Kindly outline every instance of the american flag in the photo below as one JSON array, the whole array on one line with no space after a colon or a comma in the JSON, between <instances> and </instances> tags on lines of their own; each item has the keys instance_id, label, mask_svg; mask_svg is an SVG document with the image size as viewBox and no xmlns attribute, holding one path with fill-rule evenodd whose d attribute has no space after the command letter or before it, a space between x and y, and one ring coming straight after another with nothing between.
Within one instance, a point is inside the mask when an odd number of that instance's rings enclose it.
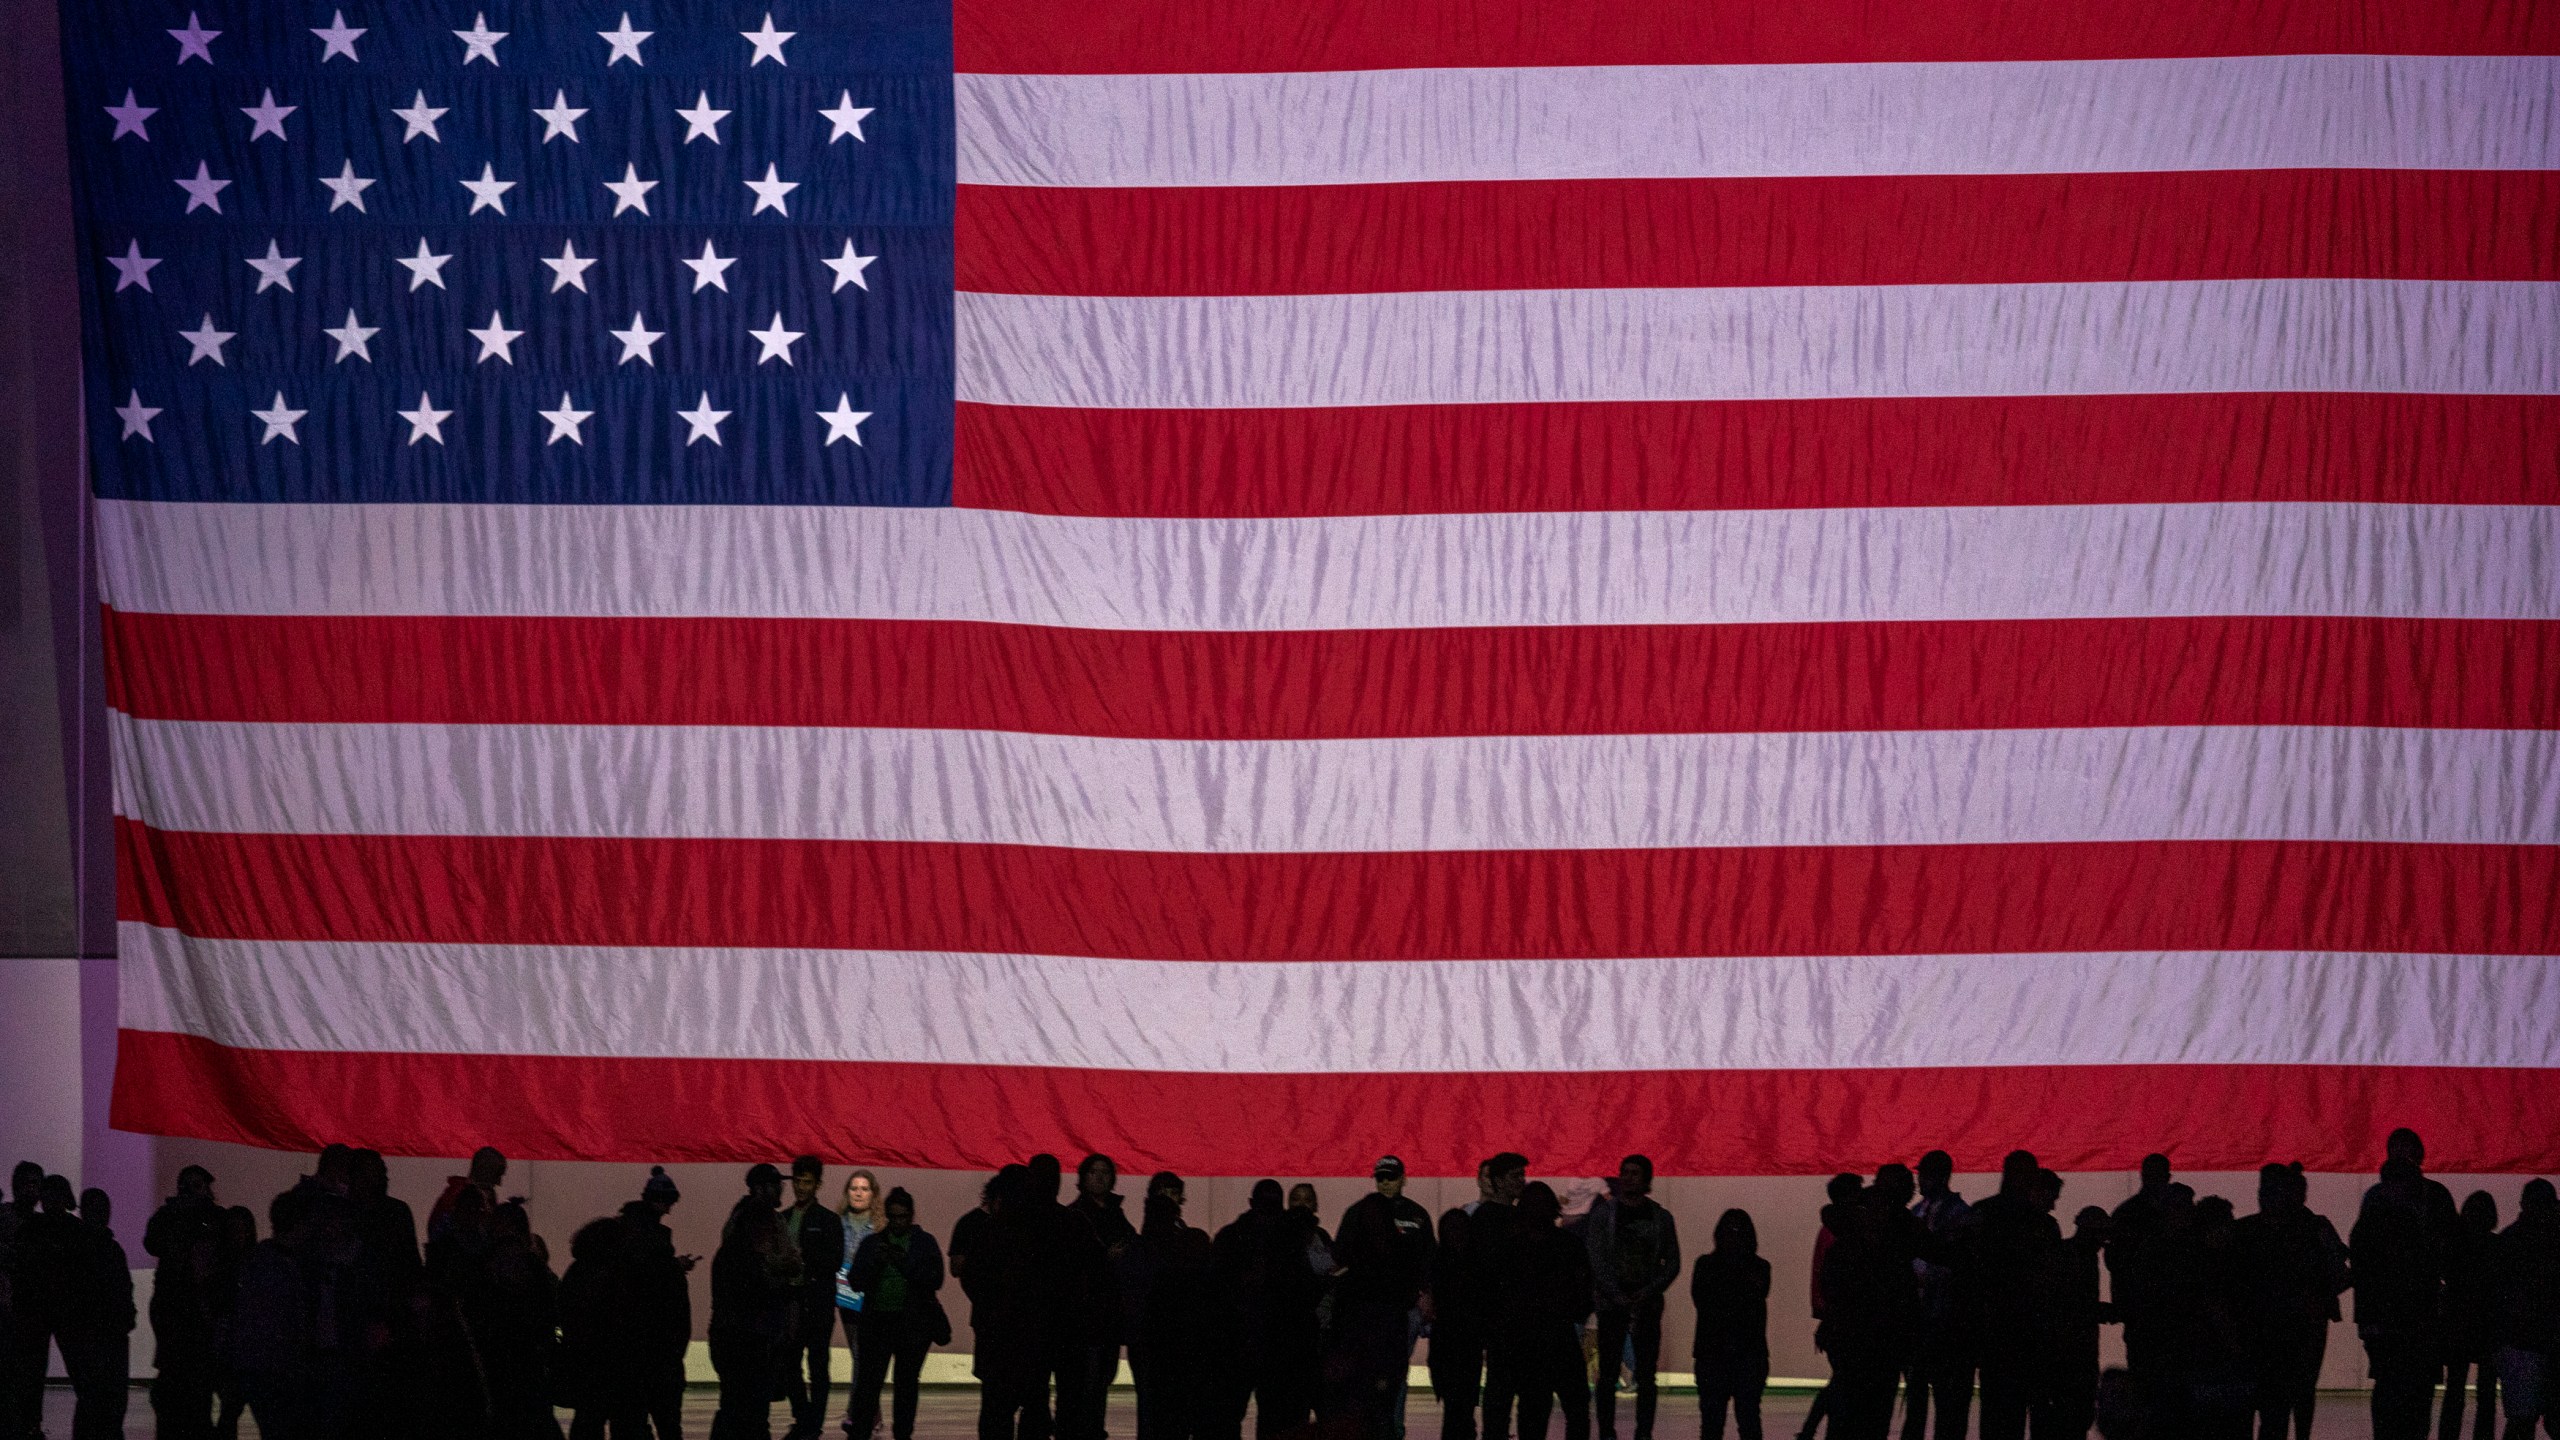
<instances>
[{"instance_id":1,"label":"american flag","mask_svg":"<svg viewBox=\"0 0 2560 1440\"><path fill-rule=\"evenodd\" d=\"M119 1126L283 1145L671 1160L815 1151L942 1167L1087 1146L1202 1173L1355 1173L1384 1147L1437 1174L1510 1146L1565 1174L1648 1148L1666 1172L1815 1172L1946 1145L1968 1166L2024 1143L2061 1168L2118 1168L2167 1140L2183 1165L2360 1167L2389 1125L2419 1124L2451 1170L2560 1165L2560 7L2526 3L1886 0L1630 5L1621 0L968 0L108 2L66 14L121 863Z\"/></svg>"}]
</instances>

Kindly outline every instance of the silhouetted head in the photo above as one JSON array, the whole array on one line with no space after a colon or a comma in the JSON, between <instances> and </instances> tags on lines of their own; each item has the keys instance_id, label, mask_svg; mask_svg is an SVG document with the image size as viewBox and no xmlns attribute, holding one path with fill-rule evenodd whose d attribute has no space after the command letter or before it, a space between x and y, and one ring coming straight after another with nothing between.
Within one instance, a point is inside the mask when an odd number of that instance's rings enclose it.
<instances>
[{"instance_id":1,"label":"silhouetted head","mask_svg":"<svg viewBox=\"0 0 2560 1440\"><path fill-rule=\"evenodd\" d=\"M903 1235L913 1229L917 1209L912 1195L901 1186L890 1190L882 1203L886 1233L893 1235Z\"/></svg>"},{"instance_id":2,"label":"silhouetted head","mask_svg":"<svg viewBox=\"0 0 2560 1440\"><path fill-rule=\"evenodd\" d=\"M1756 1256L1758 1243L1755 1223L1748 1211L1738 1208L1730 1208L1720 1216L1713 1232L1713 1247L1716 1252Z\"/></svg>"},{"instance_id":3,"label":"silhouetted head","mask_svg":"<svg viewBox=\"0 0 2560 1440\"><path fill-rule=\"evenodd\" d=\"M1116 1163L1108 1154L1090 1153L1079 1163L1076 1173L1076 1187L1079 1195L1098 1198L1113 1193L1116 1189L1118 1174Z\"/></svg>"},{"instance_id":4,"label":"silhouetted head","mask_svg":"<svg viewBox=\"0 0 2560 1440\"><path fill-rule=\"evenodd\" d=\"M1031 1157L1026 1163L1031 1197L1042 1203L1056 1203L1063 1181L1063 1163L1053 1154L1042 1152Z\"/></svg>"},{"instance_id":5,"label":"silhouetted head","mask_svg":"<svg viewBox=\"0 0 2560 1440\"><path fill-rule=\"evenodd\" d=\"M2194 1208L2196 1201L2195 1193L2191 1187L2181 1182L2171 1182L2160 1193L2161 1209L2164 1217L2173 1218L2183 1217Z\"/></svg>"},{"instance_id":6,"label":"silhouetted head","mask_svg":"<svg viewBox=\"0 0 2560 1440\"><path fill-rule=\"evenodd\" d=\"M2170 1183L2172 1176L2171 1162L2165 1154L2153 1153L2145 1156L2140 1165L2141 1186L2146 1191L2156 1193L2163 1189Z\"/></svg>"},{"instance_id":7,"label":"silhouetted head","mask_svg":"<svg viewBox=\"0 0 2560 1440\"><path fill-rule=\"evenodd\" d=\"M1169 1196L1178 1211L1187 1197L1185 1182L1178 1173L1168 1170L1159 1170L1149 1178L1146 1194L1151 1199L1160 1196Z\"/></svg>"},{"instance_id":8,"label":"silhouetted head","mask_svg":"<svg viewBox=\"0 0 2560 1440\"><path fill-rule=\"evenodd\" d=\"M468 1176L470 1182L493 1190L503 1181L508 1169L508 1160L496 1147L484 1146L474 1152L469 1161Z\"/></svg>"},{"instance_id":9,"label":"silhouetted head","mask_svg":"<svg viewBox=\"0 0 2560 1440\"><path fill-rule=\"evenodd\" d=\"M576 1231L571 1241L570 1252L572 1261L593 1264L604 1264L614 1255L625 1228L619 1217L601 1217L589 1221Z\"/></svg>"},{"instance_id":10,"label":"silhouetted head","mask_svg":"<svg viewBox=\"0 0 2560 1440\"><path fill-rule=\"evenodd\" d=\"M76 1208L75 1194L67 1176L48 1174L43 1177L39 1192L39 1205L45 1213L55 1215L71 1215Z\"/></svg>"},{"instance_id":11,"label":"silhouetted head","mask_svg":"<svg viewBox=\"0 0 2560 1440\"><path fill-rule=\"evenodd\" d=\"M79 1197L80 1217L84 1224L101 1229L109 1227L112 1221L112 1204L110 1195L103 1188L91 1187L82 1191Z\"/></svg>"},{"instance_id":12,"label":"silhouetted head","mask_svg":"<svg viewBox=\"0 0 2560 1440\"><path fill-rule=\"evenodd\" d=\"M1949 1192L1954 1163L1949 1153L1941 1149L1933 1149L1923 1156L1917 1166L1917 1179L1919 1194L1933 1199Z\"/></svg>"},{"instance_id":13,"label":"silhouetted head","mask_svg":"<svg viewBox=\"0 0 2560 1440\"><path fill-rule=\"evenodd\" d=\"M1275 1179L1266 1178L1257 1181L1248 1194L1248 1208L1251 1212L1268 1216L1276 1216L1282 1211L1284 1192L1280 1183Z\"/></svg>"},{"instance_id":14,"label":"silhouetted head","mask_svg":"<svg viewBox=\"0 0 2560 1440\"><path fill-rule=\"evenodd\" d=\"M1287 1208L1315 1218L1320 1215L1320 1198L1316 1189L1311 1183L1299 1182L1290 1187L1287 1200Z\"/></svg>"},{"instance_id":15,"label":"silhouetted head","mask_svg":"<svg viewBox=\"0 0 2560 1440\"><path fill-rule=\"evenodd\" d=\"M2074 1238L2087 1244L2102 1247L2112 1235L2112 1216L2103 1206L2089 1205L2081 1208L2074 1217Z\"/></svg>"},{"instance_id":16,"label":"silhouetted head","mask_svg":"<svg viewBox=\"0 0 2560 1440\"><path fill-rule=\"evenodd\" d=\"M1617 1174L1617 1194L1621 1200L1641 1200L1649 1196L1655 1177L1654 1165L1649 1156L1641 1154L1629 1154L1622 1159Z\"/></svg>"},{"instance_id":17,"label":"silhouetted head","mask_svg":"<svg viewBox=\"0 0 2560 1440\"><path fill-rule=\"evenodd\" d=\"M342 1195L350 1193L353 1188L352 1173L354 1165L353 1148L344 1144L332 1143L319 1152L312 1178L316 1183L333 1192Z\"/></svg>"},{"instance_id":18,"label":"silhouetted head","mask_svg":"<svg viewBox=\"0 0 2560 1440\"><path fill-rule=\"evenodd\" d=\"M1543 1181L1527 1183L1522 1189L1519 1206L1523 1223L1533 1229L1552 1226L1561 1214L1561 1206L1555 1191Z\"/></svg>"},{"instance_id":19,"label":"silhouetted head","mask_svg":"<svg viewBox=\"0 0 2560 1440\"><path fill-rule=\"evenodd\" d=\"M2029 1187L2029 1197L2038 1210L2044 1213L2052 1213L2058 1205L2065 1183L2060 1174L2048 1168L2039 1167Z\"/></svg>"},{"instance_id":20,"label":"silhouetted head","mask_svg":"<svg viewBox=\"0 0 2560 1440\"><path fill-rule=\"evenodd\" d=\"M2411 1128L2402 1127L2391 1131L2386 1140L2386 1158L2395 1160L2405 1158L2413 1166L2422 1170L2425 1157L2425 1145L2418 1132Z\"/></svg>"},{"instance_id":21,"label":"silhouetted head","mask_svg":"<svg viewBox=\"0 0 2560 1440\"><path fill-rule=\"evenodd\" d=\"M2287 1165L2270 1163L2261 1167L2258 1180L2257 1203L2261 1213L2289 1213L2294 1207L2294 1183L2296 1176L2293 1169Z\"/></svg>"},{"instance_id":22,"label":"silhouetted head","mask_svg":"<svg viewBox=\"0 0 2560 1440\"><path fill-rule=\"evenodd\" d=\"M533 1234L527 1207L521 1200L512 1199L499 1204L491 1213L490 1228L493 1235L503 1240L530 1241Z\"/></svg>"},{"instance_id":23,"label":"silhouetted head","mask_svg":"<svg viewBox=\"0 0 2560 1440\"><path fill-rule=\"evenodd\" d=\"M1480 1161L1476 1171L1476 1180L1479 1203L1497 1203L1497 1189L1492 1160Z\"/></svg>"},{"instance_id":24,"label":"silhouetted head","mask_svg":"<svg viewBox=\"0 0 2560 1440\"><path fill-rule=\"evenodd\" d=\"M2466 1231L2476 1236L2484 1236L2495 1231L2498 1226L2499 1216L2497 1204L2493 1196L2485 1190L2474 1190L2463 1202L2460 1213Z\"/></svg>"},{"instance_id":25,"label":"silhouetted head","mask_svg":"<svg viewBox=\"0 0 2560 1440\"><path fill-rule=\"evenodd\" d=\"M759 1162L747 1170L743 1181L747 1194L769 1207L778 1206L783 1188L781 1171L769 1163Z\"/></svg>"},{"instance_id":26,"label":"silhouetted head","mask_svg":"<svg viewBox=\"0 0 2560 1440\"><path fill-rule=\"evenodd\" d=\"M269 1204L268 1225L270 1234L278 1243L290 1245L301 1238L305 1231L311 1206L310 1196L297 1186L278 1193ZM457 1203L454 1213L458 1220L463 1208Z\"/></svg>"},{"instance_id":27,"label":"silhouetted head","mask_svg":"<svg viewBox=\"0 0 2560 1440\"><path fill-rule=\"evenodd\" d=\"M641 1189L641 1203L645 1204L663 1218L680 1200L680 1190L662 1166L653 1166Z\"/></svg>"},{"instance_id":28,"label":"silhouetted head","mask_svg":"<svg viewBox=\"0 0 2560 1440\"><path fill-rule=\"evenodd\" d=\"M1151 1189L1144 1202L1141 1232L1150 1236L1168 1233L1181 1225L1182 1202L1175 1193Z\"/></svg>"},{"instance_id":29,"label":"silhouetted head","mask_svg":"<svg viewBox=\"0 0 2560 1440\"><path fill-rule=\"evenodd\" d=\"M1029 1167L1021 1164L1007 1164L999 1169L989 1180L982 1194L982 1204L991 1211L999 1211L1024 1204L1029 1200L1032 1183Z\"/></svg>"},{"instance_id":30,"label":"silhouetted head","mask_svg":"<svg viewBox=\"0 0 2560 1440\"><path fill-rule=\"evenodd\" d=\"M1911 1170L1898 1162L1889 1162L1878 1167L1873 1184L1874 1200L1882 1207L1896 1209L1905 1207L1910 1203L1914 1193L1914 1182Z\"/></svg>"},{"instance_id":31,"label":"silhouetted head","mask_svg":"<svg viewBox=\"0 0 2560 1440\"><path fill-rule=\"evenodd\" d=\"M349 1194L354 1198L365 1201L379 1200L387 1195L390 1184L387 1163L380 1151L369 1148L358 1148L352 1152L349 1164Z\"/></svg>"},{"instance_id":32,"label":"silhouetted head","mask_svg":"<svg viewBox=\"0 0 2560 1440\"><path fill-rule=\"evenodd\" d=\"M216 1179L212 1172L200 1165L191 1164L181 1169L176 1178L176 1198L193 1201L213 1202Z\"/></svg>"},{"instance_id":33,"label":"silhouetted head","mask_svg":"<svg viewBox=\"0 0 2560 1440\"><path fill-rule=\"evenodd\" d=\"M2560 1192L2549 1179L2537 1177L2526 1184L2519 1197L2519 1217L2532 1219L2538 1223L2548 1223L2560 1209Z\"/></svg>"},{"instance_id":34,"label":"silhouetted head","mask_svg":"<svg viewBox=\"0 0 2560 1440\"><path fill-rule=\"evenodd\" d=\"M2010 1151L2004 1158L2000 1186L2001 1193L2020 1199L2027 1196L2041 1167L2035 1153L2023 1149Z\"/></svg>"},{"instance_id":35,"label":"silhouetted head","mask_svg":"<svg viewBox=\"0 0 2560 1440\"><path fill-rule=\"evenodd\" d=\"M2383 1185L2405 1190L2413 1190L2422 1182L2423 1175L2418 1163L2405 1156L2394 1156L2385 1162L2380 1171L2379 1178Z\"/></svg>"},{"instance_id":36,"label":"silhouetted head","mask_svg":"<svg viewBox=\"0 0 2560 1440\"><path fill-rule=\"evenodd\" d=\"M1515 1152L1498 1153L1488 1161L1494 1185L1493 1199L1499 1203L1517 1204L1525 1192L1528 1163L1526 1157Z\"/></svg>"},{"instance_id":37,"label":"silhouetted head","mask_svg":"<svg viewBox=\"0 0 2560 1440\"><path fill-rule=\"evenodd\" d=\"M14 1166L11 1175L11 1198L22 1210L33 1210L40 1202L40 1194L45 1173L41 1165L31 1161L21 1161Z\"/></svg>"},{"instance_id":38,"label":"silhouetted head","mask_svg":"<svg viewBox=\"0 0 2560 1440\"><path fill-rule=\"evenodd\" d=\"M1833 1176L1826 1184L1825 1191L1827 1201L1832 1204L1844 1204L1858 1197L1866 1187L1863 1176L1849 1172L1842 1172Z\"/></svg>"},{"instance_id":39,"label":"silhouetted head","mask_svg":"<svg viewBox=\"0 0 2560 1440\"><path fill-rule=\"evenodd\" d=\"M255 1213L245 1206L231 1206L224 1213L226 1235L236 1251L244 1252L257 1242L257 1226Z\"/></svg>"}]
</instances>

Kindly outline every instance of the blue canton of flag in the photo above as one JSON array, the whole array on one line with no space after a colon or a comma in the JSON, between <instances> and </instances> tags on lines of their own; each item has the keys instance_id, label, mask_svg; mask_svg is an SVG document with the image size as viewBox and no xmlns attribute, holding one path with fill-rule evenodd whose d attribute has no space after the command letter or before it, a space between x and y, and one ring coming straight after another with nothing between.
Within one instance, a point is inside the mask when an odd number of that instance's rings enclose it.
<instances>
[{"instance_id":1,"label":"blue canton of flag","mask_svg":"<svg viewBox=\"0 0 2560 1440\"><path fill-rule=\"evenodd\" d=\"M244 0L82 2L64 7L82 245L93 473L101 497L174 500L942 505L949 502L952 445L954 160L950 9L932 0L800 3L255 3Z\"/></svg>"}]
</instances>

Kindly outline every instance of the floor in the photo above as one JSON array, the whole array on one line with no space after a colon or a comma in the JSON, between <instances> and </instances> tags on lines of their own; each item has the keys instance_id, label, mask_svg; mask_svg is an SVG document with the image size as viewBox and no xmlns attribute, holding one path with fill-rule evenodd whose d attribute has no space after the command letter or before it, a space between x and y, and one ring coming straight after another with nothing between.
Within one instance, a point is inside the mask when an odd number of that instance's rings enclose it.
<instances>
[{"instance_id":1,"label":"floor","mask_svg":"<svg viewBox=\"0 0 2560 1440\"><path fill-rule=\"evenodd\" d=\"M964 1389L928 1390L923 1399L916 1440L975 1440L976 1394ZM2369 1440L2370 1433L2361 1392L2324 1393L2316 1431L2321 1440ZM1793 1436L1811 1400L1805 1394L1771 1394L1764 1405L1764 1422L1771 1440L1786 1440ZM1698 1440L1698 1409L1688 1396L1665 1395L1657 1428L1658 1440ZM45 1407L46 1430L53 1440L67 1440L71 1432L72 1395L58 1384L48 1392ZM685 1415L688 1436L708 1436L714 1408L714 1394L706 1388L689 1392ZM147 1398L137 1389L127 1419L124 1435L145 1440L153 1434ZM1127 1438L1133 1431L1132 1397L1124 1390L1114 1392L1110 1422L1113 1435ZM1414 1440L1431 1440L1436 1434L1436 1413L1427 1397L1418 1397L1411 1413ZM776 1406L776 1440L788 1422L786 1409ZM243 1436L254 1435L254 1425L243 1425ZM841 1433L831 1430L828 1440Z\"/></svg>"}]
</instances>

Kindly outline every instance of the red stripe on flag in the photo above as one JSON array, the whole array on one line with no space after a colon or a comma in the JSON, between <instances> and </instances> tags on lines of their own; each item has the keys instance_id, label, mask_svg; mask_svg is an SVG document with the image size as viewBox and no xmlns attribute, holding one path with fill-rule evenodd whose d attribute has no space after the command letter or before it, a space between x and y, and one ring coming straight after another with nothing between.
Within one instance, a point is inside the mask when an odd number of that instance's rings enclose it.
<instances>
[{"instance_id":1,"label":"red stripe on flag","mask_svg":"<svg viewBox=\"0 0 2560 1440\"><path fill-rule=\"evenodd\" d=\"M960 186L957 216L957 283L961 290L1072 295L1216 295L1571 288L1880 285L2301 277L2479 280L2560 280L2560 173L2272 170L2219 172L1540 181L1317 186L1110 188Z\"/></svg>"},{"instance_id":2,"label":"red stripe on flag","mask_svg":"<svg viewBox=\"0 0 2560 1440\"><path fill-rule=\"evenodd\" d=\"M1747 849L1213 855L895 842L255 835L159 831L119 818L118 915L206 938L913 950L1183 960L1271 961L1592 958L1632 956L1956 954L2221 949L2560 954L2560 848L2303 842L2179 842Z\"/></svg>"},{"instance_id":3,"label":"red stripe on flag","mask_svg":"<svg viewBox=\"0 0 2560 1440\"><path fill-rule=\"evenodd\" d=\"M2340 0L2316 5L2189 0L2060 5L2044 0L1808 0L1788 5L1630 5L1621 0L1416 0L1394 5L1275 6L1253 0L1111 0L1105 4L1061 5L1051 0L960 0L955 9L955 66L965 73L1191 73L1466 67L2058 60L2275 54L2547 54L2560 52L2560 11L2525 0Z\"/></svg>"},{"instance_id":4,"label":"red stripe on flag","mask_svg":"<svg viewBox=\"0 0 2560 1440\"><path fill-rule=\"evenodd\" d=\"M2547 505L2560 495L2560 397L2336 393L1850 399L1211 410L1096 410L961 403L957 408L954 501L964 506L1069 515L1171 517L2284 501Z\"/></svg>"},{"instance_id":5,"label":"red stripe on flag","mask_svg":"<svg viewBox=\"0 0 2560 1440\"><path fill-rule=\"evenodd\" d=\"M1259 739L2279 724L2560 729L2560 622L2274 617L1261 632L1104 631L955 622L722 618L380 617L137 614L105 611L110 705L141 718L299 723L833 726L988 730L1166 739Z\"/></svg>"},{"instance_id":6,"label":"red stripe on flag","mask_svg":"<svg viewBox=\"0 0 2560 1440\"><path fill-rule=\"evenodd\" d=\"M737 1161L796 1150L895 1166L990 1168L1035 1152L1116 1154L1126 1169L1172 1168L1196 1174L1349 1174L1390 1145L1421 1175L1468 1175L1483 1153L1522 1148L1538 1174L1603 1174L1632 1135L1642 1135L1662 1172L1693 1174L1822 1173L1947 1148L1962 1170L1990 1170L2016 1144L2060 1170L2129 1170L2168 1135L2181 1168L2225 1171L2296 1158L2317 1171L2368 1170L2388 1129L2413 1125L2430 1137L2430 1161L2449 1172L2535 1171L2560 1162L2560 1071L2352 1066L1991 1067L1951 1069L1311 1075L1166 1073L848 1062L319 1052L232 1049L186 1034L122 1030L110 1121L118 1129L308 1151L334 1141L418 1155L457 1155L490 1143L519 1158L646 1162ZM1542 1125L1529 1117L1600 1114L1609 1125Z\"/></svg>"}]
</instances>

